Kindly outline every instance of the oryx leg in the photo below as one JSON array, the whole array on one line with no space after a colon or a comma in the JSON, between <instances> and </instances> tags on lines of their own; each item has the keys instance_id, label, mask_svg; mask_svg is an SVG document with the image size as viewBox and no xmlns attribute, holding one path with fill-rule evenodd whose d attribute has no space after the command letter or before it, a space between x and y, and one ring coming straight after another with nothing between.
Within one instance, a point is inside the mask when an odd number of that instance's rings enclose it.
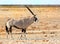
<instances>
[{"instance_id":1,"label":"oryx leg","mask_svg":"<svg viewBox=\"0 0 60 44\"><path fill-rule=\"evenodd\" d=\"M26 37L26 29L24 29L24 39L28 39Z\"/></svg>"},{"instance_id":2,"label":"oryx leg","mask_svg":"<svg viewBox=\"0 0 60 44\"><path fill-rule=\"evenodd\" d=\"M26 31L26 29L22 29L22 33L25 37Z\"/></svg>"},{"instance_id":3,"label":"oryx leg","mask_svg":"<svg viewBox=\"0 0 60 44\"><path fill-rule=\"evenodd\" d=\"M23 29L24 37L26 37L26 29Z\"/></svg>"},{"instance_id":4,"label":"oryx leg","mask_svg":"<svg viewBox=\"0 0 60 44\"><path fill-rule=\"evenodd\" d=\"M23 34L22 32L20 38L21 39L23 38ZM22 31L23 32L23 28Z\"/></svg>"},{"instance_id":5,"label":"oryx leg","mask_svg":"<svg viewBox=\"0 0 60 44\"><path fill-rule=\"evenodd\" d=\"M26 39L26 29L22 29L23 34L22 34L24 39Z\"/></svg>"},{"instance_id":6,"label":"oryx leg","mask_svg":"<svg viewBox=\"0 0 60 44\"><path fill-rule=\"evenodd\" d=\"M12 33L12 26L10 26L9 30L11 37L12 38L13 38Z\"/></svg>"},{"instance_id":7,"label":"oryx leg","mask_svg":"<svg viewBox=\"0 0 60 44\"><path fill-rule=\"evenodd\" d=\"M5 26L7 34L7 38L8 38L9 32L8 28L9 27Z\"/></svg>"},{"instance_id":8,"label":"oryx leg","mask_svg":"<svg viewBox=\"0 0 60 44\"><path fill-rule=\"evenodd\" d=\"M20 38L21 39L25 37L26 37L26 29L23 29L22 27L22 32Z\"/></svg>"}]
</instances>

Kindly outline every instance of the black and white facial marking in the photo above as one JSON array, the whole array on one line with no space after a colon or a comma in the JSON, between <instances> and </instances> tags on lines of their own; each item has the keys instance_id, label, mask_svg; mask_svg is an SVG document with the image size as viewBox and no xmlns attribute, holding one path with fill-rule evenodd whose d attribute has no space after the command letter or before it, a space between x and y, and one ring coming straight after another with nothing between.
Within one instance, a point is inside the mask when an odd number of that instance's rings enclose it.
<instances>
[{"instance_id":1,"label":"black and white facial marking","mask_svg":"<svg viewBox=\"0 0 60 44\"><path fill-rule=\"evenodd\" d=\"M34 16L35 22L38 20L36 16L37 15Z\"/></svg>"}]
</instances>

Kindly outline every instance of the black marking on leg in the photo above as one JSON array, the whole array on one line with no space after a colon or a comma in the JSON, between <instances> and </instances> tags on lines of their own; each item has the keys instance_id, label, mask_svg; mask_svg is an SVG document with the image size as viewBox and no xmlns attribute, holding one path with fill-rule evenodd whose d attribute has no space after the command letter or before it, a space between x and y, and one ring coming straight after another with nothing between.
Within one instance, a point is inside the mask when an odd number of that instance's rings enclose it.
<instances>
[{"instance_id":1,"label":"black marking on leg","mask_svg":"<svg viewBox=\"0 0 60 44\"><path fill-rule=\"evenodd\" d=\"M25 28L24 33L26 33L26 29Z\"/></svg>"},{"instance_id":2,"label":"black marking on leg","mask_svg":"<svg viewBox=\"0 0 60 44\"><path fill-rule=\"evenodd\" d=\"M26 29L22 29L22 32L26 33Z\"/></svg>"},{"instance_id":3,"label":"black marking on leg","mask_svg":"<svg viewBox=\"0 0 60 44\"><path fill-rule=\"evenodd\" d=\"M10 30L9 28L10 33L12 33L12 26L10 26Z\"/></svg>"},{"instance_id":4,"label":"black marking on leg","mask_svg":"<svg viewBox=\"0 0 60 44\"><path fill-rule=\"evenodd\" d=\"M24 31L22 28L22 33Z\"/></svg>"},{"instance_id":5,"label":"black marking on leg","mask_svg":"<svg viewBox=\"0 0 60 44\"><path fill-rule=\"evenodd\" d=\"M7 26L5 26L7 34L8 33L9 35L9 31Z\"/></svg>"}]
</instances>

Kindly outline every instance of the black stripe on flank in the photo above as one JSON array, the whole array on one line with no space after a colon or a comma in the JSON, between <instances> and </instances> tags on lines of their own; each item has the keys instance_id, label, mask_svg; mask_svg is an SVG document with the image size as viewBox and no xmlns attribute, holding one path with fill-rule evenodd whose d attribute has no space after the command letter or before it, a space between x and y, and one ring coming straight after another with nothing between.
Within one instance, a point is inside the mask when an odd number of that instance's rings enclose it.
<instances>
[{"instance_id":1,"label":"black stripe on flank","mask_svg":"<svg viewBox=\"0 0 60 44\"><path fill-rule=\"evenodd\" d=\"M18 29L23 29L21 28L20 28L14 25L13 27L14 27Z\"/></svg>"}]
</instances>

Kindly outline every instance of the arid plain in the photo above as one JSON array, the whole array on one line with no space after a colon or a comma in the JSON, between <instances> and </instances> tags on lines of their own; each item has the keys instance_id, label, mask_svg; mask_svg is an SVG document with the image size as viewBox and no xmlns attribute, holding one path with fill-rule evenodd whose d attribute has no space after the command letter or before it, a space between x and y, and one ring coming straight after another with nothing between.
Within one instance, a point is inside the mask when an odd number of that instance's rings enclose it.
<instances>
[{"instance_id":1,"label":"arid plain","mask_svg":"<svg viewBox=\"0 0 60 44\"><path fill-rule=\"evenodd\" d=\"M38 18L37 22L35 22L32 24L27 28L27 30L26 34L27 32L26 37L22 37L22 39L20 39L21 31L21 29L17 29L13 27L12 30L12 34L13 38L12 40L11 35L8 35L8 39L7 36L5 29L5 23L8 21L6 20L10 18L18 20L21 19L31 17L32 15L29 11L25 6L0 6L0 44L60 44L60 6L28 6L33 12L37 17Z\"/></svg>"}]
</instances>

